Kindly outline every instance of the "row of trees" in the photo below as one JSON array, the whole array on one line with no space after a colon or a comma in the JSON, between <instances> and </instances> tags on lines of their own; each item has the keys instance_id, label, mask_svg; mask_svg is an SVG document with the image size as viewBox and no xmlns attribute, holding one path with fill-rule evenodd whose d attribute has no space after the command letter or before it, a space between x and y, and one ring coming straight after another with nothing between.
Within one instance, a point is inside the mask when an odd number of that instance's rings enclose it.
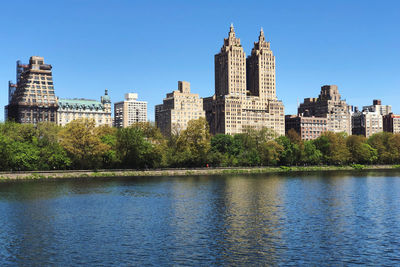
<instances>
[{"instance_id":1,"label":"row of trees","mask_svg":"<svg viewBox=\"0 0 400 267\"><path fill-rule=\"evenodd\" d=\"M362 164L400 164L400 134L395 134L384 132L376 134L367 139L362 136L348 136L343 133L337 133L327 132L317 139L310 141L303 141L295 131L290 130L286 136L278 136L272 131L268 129L256 130L249 129L244 133L232 136L221 134L210 136L208 124L205 119L191 120L187 129L177 134L172 134L169 138L165 138L156 127L148 123L138 123L128 128L118 129L106 126L96 127L94 121L82 119L73 121L63 128L51 123L41 123L35 126L30 124L20 124L9 122L0 124L0 170L38 170L71 169L126 168L189 167L216 166L262 166L291 165L314 165L323 164L340 165L357 163Z\"/></svg>"}]
</instances>

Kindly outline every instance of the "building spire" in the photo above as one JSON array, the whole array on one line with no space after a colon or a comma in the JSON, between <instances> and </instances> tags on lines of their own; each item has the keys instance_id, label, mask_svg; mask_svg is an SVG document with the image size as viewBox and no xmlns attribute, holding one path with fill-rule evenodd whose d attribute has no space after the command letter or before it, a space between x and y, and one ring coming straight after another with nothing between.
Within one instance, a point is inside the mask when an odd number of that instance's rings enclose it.
<instances>
[{"instance_id":1,"label":"building spire","mask_svg":"<svg viewBox=\"0 0 400 267\"><path fill-rule=\"evenodd\" d=\"M264 42L265 41L264 30L263 32L263 27L261 27L259 38L259 42L260 41Z\"/></svg>"},{"instance_id":2,"label":"building spire","mask_svg":"<svg viewBox=\"0 0 400 267\"><path fill-rule=\"evenodd\" d=\"M230 37L235 38L235 32L234 27L232 22L230 26L229 37L232 38Z\"/></svg>"}]
</instances>

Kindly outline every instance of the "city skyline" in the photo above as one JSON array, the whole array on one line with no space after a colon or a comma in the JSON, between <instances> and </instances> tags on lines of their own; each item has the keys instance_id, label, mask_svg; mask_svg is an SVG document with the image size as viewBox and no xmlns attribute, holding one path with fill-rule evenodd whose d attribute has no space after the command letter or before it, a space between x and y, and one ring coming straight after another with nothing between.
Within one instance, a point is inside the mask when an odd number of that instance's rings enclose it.
<instances>
[{"instance_id":1,"label":"city skyline","mask_svg":"<svg viewBox=\"0 0 400 267\"><path fill-rule=\"evenodd\" d=\"M388 1L386 6L365 2L347 4L341 1L327 5L321 5L314 1L306 2L303 7L292 1L289 8L275 3L244 6L240 16L238 1L228 6L225 1L214 5L179 3L179 10L165 9L165 5L134 4L127 2L112 3L88 1L80 4L79 8L72 3L62 15L58 10L59 4L37 5L23 2L2 4L5 13L0 20L6 26L0 30L0 34L8 39L0 45L3 60L0 67L1 77L0 118L4 119L4 107L7 103L8 80L15 80L15 62L19 59L23 61L33 55L43 56L54 67L53 72L56 95L61 98L76 97L92 98L108 88L112 100L122 99L125 92L136 92L149 102L148 118L154 118L154 106L161 102L165 94L175 88L177 79L189 81L196 92L203 98L214 93L214 67L213 56L218 52L221 45L221 36L225 36L227 27L233 22L236 32L241 38L246 56L250 55L252 44L262 26L276 58L277 75L276 82L277 97L285 104L285 114L297 114L297 101L317 94L321 85L334 84L339 86L341 94L348 104L361 107L370 103L372 99L381 99L385 103L393 105L393 113L400 113L400 107L396 105L400 98L396 93L400 85L398 74L400 58L399 50L395 47L399 40L398 29L399 23L395 16L400 8L398 3ZM22 18L43 10L54 23L41 29L44 20L31 20L32 27L23 27L24 20L12 20L10 15L17 11ZM207 7L209 22L201 20ZM267 12L268 16L257 16L272 8L278 12ZM385 16L374 15L384 10ZM98 7L95 13L92 9L96 2ZM197 50L188 57L188 50ZM375 21L371 19L372 15L379 16ZM154 80L154 72L158 78Z\"/></svg>"}]
</instances>

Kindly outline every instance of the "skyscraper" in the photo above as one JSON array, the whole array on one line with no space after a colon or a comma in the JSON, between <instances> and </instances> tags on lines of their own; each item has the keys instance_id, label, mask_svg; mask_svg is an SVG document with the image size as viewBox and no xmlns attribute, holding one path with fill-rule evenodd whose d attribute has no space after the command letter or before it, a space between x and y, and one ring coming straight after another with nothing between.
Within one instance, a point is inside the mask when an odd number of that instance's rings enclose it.
<instances>
[{"instance_id":1,"label":"skyscraper","mask_svg":"<svg viewBox=\"0 0 400 267\"><path fill-rule=\"evenodd\" d=\"M190 88L190 83L185 81L178 81L178 90L168 93L162 104L155 106L155 121L157 126L163 134L167 136L171 134L171 132L179 132L186 129L190 120L197 119L206 117L203 108L203 102L198 94L191 93Z\"/></svg>"},{"instance_id":2,"label":"skyscraper","mask_svg":"<svg viewBox=\"0 0 400 267\"><path fill-rule=\"evenodd\" d=\"M52 75L52 66L44 63L44 57L32 56L29 61L29 64L23 64L19 61L17 61L17 75L16 84L9 82L9 103L5 108L6 119L15 121L21 123L33 123L35 124L42 121L56 122L56 114L58 105L56 100Z\"/></svg>"},{"instance_id":3,"label":"skyscraper","mask_svg":"<svg viewBox=\"0 0 400 267\"><path fill-rule=\"evenodd\" d=\"M147 102L138 100L138 93L125 93L125 99L126 100L114 103L114 124L116 127L123 128L128 127L135 123L140 122L147 122Z\"/></svg>"},{"instance_id":4,"label":"skyscraper","mask_svg":"<svg viewBox=\"0 0 400 267\"><path fill-rule=\"evenodd\" d=\"M277 100L276 94L275 75L275 58L270 48L270 43L266 42L263 30L261 30L258 42L255 43L250 56L247 59L239 38L236 37L233 25L231 25L228 37L224 39L224 43L219 53L215 55L215 95L204 99L204 109L206 112L206 118L210 125L210 129L213 134L219 133L232 134L241 133L247 128L254 128L259 129L263 127L270 128L280 135L285 134L284 108L282 102Z\"/></svg>"},{"instance_id":5,"label":"skyscraper","mask_svg":"<svg viewBox=\"0 0 400 267\"><path fill-rule=\"evenodd\" d=\"M298 109L298 114L302 116L311 117L309 116L322 117L327 118L327 130L333 132L344 132L350 135L352 130L351 123L351 115L352 107L346 103L346 101L342 99L340 94L336 85L326 85L321 87L321 91L318 98L305 98L303 103L301 103Z\"/></svg>"}]
</instances>

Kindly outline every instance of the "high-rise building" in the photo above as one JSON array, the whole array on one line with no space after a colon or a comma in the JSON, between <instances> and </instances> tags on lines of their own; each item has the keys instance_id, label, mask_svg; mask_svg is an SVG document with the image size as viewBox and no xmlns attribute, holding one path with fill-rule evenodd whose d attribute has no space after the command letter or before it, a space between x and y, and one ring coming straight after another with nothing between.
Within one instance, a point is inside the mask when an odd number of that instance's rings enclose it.
<instances>
[{"instance_id":1,"label":"high-rise building","mask_svg":"<svg viewBox=\"0 0 400 267\"><path fill-rule=\"evenodd\" d=\"M275 71L275 58L270 48L270 43L266 42L263 30L261 30L258 41L259 42L255 42L251 54L247 59L239 38L237 38L232 24L228 36L229 37L224 39L224 43L219 53L215 55L215 95L211 97L205 98L203 100L207 120L210 125L210 129L213 134L219 133L230 134L242 133L247 128L252 128L259 129L264 127L272 129L279 135L283 135L285 131L284 112L284 107L281 101L278 101L276 96Z\"/></svg>"},{"instance_id":2,"label":"high-rise building","mask_svg":"<svg viewBox=\"0 0 400 267\"><path fill-rule=\"evenodd\" d=\"M400 115L396 115L392 113L390 113L388 114L383 116L383 130L387 132L398 133L400 133Z\"/></svg>"},{"instance_id":3,"label":"high-rise building","mask_svg":"<svg viewBox=\"0 0 400 267\"><path fill-rule=\"evenodd\" d=\"M56 122L56 114L58 105L55 95L52 73L52 66L44 63L44 57L32 56L29 61L29 64L22 64L21 61L17 61L17 75L16 84L9 82L9 103L5 108L6 119L22 123L31 123L35 124L43 121Z\"/></svg>"},{"instance_id":4,"label":"high-rise building","mask_svg":"<svg viewBox=\"0 0 400 267\"><path fill-rule=\"evenodd\" d=\"M116 102L114 105L114 126L122 128L128 127L133 124L139 122L147 122L147 102L138 100L138 93L126 93L124 101Z\"/></svg>"},{"instance_id":5,"label":"high-rise building","mask_svg":"<svg viewBox=\"0 0 400 267\"><path fill-rule=\"evenodd\" d=\"M302 140L312 140L320 137L323 133L327 131L327 118L321 117L307 117L296 115L285 115L285 124L286 134L290 129L294 129L298 133Z\"/></svg>"},{"instance_id":6,"label":"high-rise building","mask_svg":"<svg viewBox=\"0 0 400 267\"><path fill-rule=\"evenodd\" d=\"M370 111L367 109L363 111L357 111L352 114L352 134L355 135L363 135L367 138L376 133L382 132L383 130L383 117L380 113L379 111Z\"/></svg>"},{"instance_id":7,"label":"high-rise building","mask_svg":"<svg viewBox=\"0 0 400 267\"><path fill-rule=\"evenodd\" d=\"M167 136L174 132L179 132L186 129L189 121L194 119L198 119L205 116L205 113L203 109L203 100L196 94L190 92L190 83L185 81L178 81L178 90L168 93L162 104L155 106L155 120L157 126L163 134Z\"/></svg>"},{"instance_id":8,"label":"high-rise building","mask_svg":"<svg viewBox=\"0 0 400 267\"><path fill-rule=\"evenodd\" d=\"M318 98L305 98L303 103L301 103L298 109L298 114L302 116L309 117L311 116L327 118L327 130L333 132L344 132L351 135L351 120L352 106L348 105L345 100L342 100L336 85L326 85L321 87L321 91Z\"/></svg>"},{"instance_id":9,"label":"high-rise building","mask_svg":"<svg viewBox=\"0 0 400 267\"><path fill-rule=\"evenodd\" d=\"M384 131L384 116L390 114L392 107L389 105L382 105L381 100L373 100L373 105L363 106L362 112L357 110L352 115L352 133L355 135L363 135L369 137L374 134L380 132Z\"/></svg>"},{"instance_id":10,"label":"high-rise building","mask_svg":"<svg viewBox=\"0 0 400 267\"><path fill-rule=\"evenodd\" d=\"M376 99L374 100L373 101L373 105L365 106L363 106L363 111L366 110L370 111L371 112L377 112L383 116L388 114L392 112L392 108L391 105L382 105L382 104L381 100Z\"/></svg>"},{"instance_id":11,"label":"high-rise building","mask_svg":"<svg viewBox=\"0 0 400 267\"><path fill-rule=\"evenodd\" d=\"M96 127L104 125L112 126L111 109L111 102L110 98L108 94L108 90L106 88L104 96L102 96L100 101L93 100L89 99L66 99L62 98L58 100L59 107L57 113L57 124L63 126L76 119L84 118L88 119L92 119L96 122Z\"/></svg>"}]
</instances>

